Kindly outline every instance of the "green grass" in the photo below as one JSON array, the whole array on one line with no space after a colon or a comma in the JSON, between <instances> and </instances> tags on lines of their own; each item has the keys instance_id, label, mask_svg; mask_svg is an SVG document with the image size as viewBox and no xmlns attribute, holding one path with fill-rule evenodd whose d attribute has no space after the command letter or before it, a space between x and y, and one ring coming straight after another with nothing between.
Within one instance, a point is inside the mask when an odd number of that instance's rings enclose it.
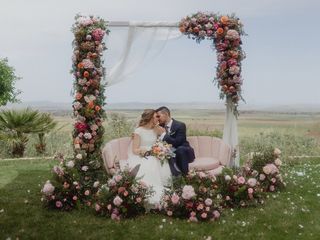
<instances>
[{"instance_id":1,"label":"green grass","mask_svg":"<svg viewBox=\"0 0 320 240\"><path fill-rule=\"evenodd\" d=\"M223 216L218 222L200 223L188 223L184 220L176 220L164 216L151 214L128 220L117 222L97 216L89 209L81 209L70 212L60 212L44 209L40 201L40 189L43 183L51 176L49 167L54 163L46 160L32 160L0 161L0 239L90 239L205 239L209 236L215 239L320 239L320 210L319 206L320 196L320 158L308 160L300 160L294 165L287 168L287 190L278 194L270 194L265 204L255 208L227 210L223 212Z\"/></svg>"}]
</instances>

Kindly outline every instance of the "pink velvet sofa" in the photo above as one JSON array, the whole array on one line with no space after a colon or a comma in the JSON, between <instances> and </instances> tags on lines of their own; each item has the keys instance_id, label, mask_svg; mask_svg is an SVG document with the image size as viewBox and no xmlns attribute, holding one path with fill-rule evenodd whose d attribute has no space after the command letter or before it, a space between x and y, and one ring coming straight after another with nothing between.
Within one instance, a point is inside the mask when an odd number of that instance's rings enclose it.
<instances>
[{"instance_id":1,"label":"pink velvet sofa","mask_svg":"<svg viewBox=\"0 0 320 240\"><path fill-rule=\"evenodd\" d=\"M218 138L205 136L192 136L187 138L190 144L194 149L196 158L193 162L189 164L189 170L202 171L209 171L216 175L220 174L224 166L228 166L230 162L231 156L231 147ZM104 147L102 151L102 156L104 161L104 165L106 169L109 174L113 174L119 167L121 168L125 166L128 158L128 148L131 140L128 136L123 138L115 139L108 142Z\"/></svg>"}]
</instances>

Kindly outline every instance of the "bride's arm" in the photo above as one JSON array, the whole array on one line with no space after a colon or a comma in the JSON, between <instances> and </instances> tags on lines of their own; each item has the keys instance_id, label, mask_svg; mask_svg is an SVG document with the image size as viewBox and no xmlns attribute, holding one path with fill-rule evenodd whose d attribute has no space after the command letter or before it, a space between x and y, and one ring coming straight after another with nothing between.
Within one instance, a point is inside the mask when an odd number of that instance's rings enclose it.
<instances>
[{"instance_id":1,"label":"bride's arm","mask_svg":"<svg viewBox=\"0 0 320 240\"><path fill-rule=\"evenodd\" d=\"M132 152L137 155L140 155L144 153L145 151L140 148L140 136L138 134L134 133L133 135L132 148Z\"/></svg>"}]
</instances>

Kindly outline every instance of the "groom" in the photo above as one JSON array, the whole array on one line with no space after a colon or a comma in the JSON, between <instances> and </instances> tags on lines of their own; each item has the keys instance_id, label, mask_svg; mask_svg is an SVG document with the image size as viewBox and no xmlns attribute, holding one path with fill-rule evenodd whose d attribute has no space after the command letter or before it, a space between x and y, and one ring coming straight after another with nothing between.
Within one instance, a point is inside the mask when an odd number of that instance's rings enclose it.
<instances>
[{"instance_id":1,"label":"groom","mask_svg":"<svg viewBox=\"0 0 320 240\"><path fill-rule=\"evenodd\" d=\"M158 135L160 135L160 140L165 141L173 146L176 150L175 152L176 156L169 161L169 165L173 176L177 176L181 174L186 175L189 169L188 167L189 163L193 162L195 158L194 152L193 148L189 144L189 143L186 139L186 125L182 122L180 122L172 118L171 117L170 111L167 107L163 106L156 110L157 114L157 118L159 119L160 126L156 126L155 129Z\"/></svg>"}]
</instances>

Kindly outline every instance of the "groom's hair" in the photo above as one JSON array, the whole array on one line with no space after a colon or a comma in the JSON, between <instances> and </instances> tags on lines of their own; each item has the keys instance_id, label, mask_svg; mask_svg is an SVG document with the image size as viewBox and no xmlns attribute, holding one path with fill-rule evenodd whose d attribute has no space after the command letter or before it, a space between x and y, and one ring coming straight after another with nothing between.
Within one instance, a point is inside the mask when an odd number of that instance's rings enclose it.
<instances>
[{"instance_id":1,"label":"groom's hair","mask_svg":"<svg viewBox=\"0 0 320 240\"><path fill-rule=\"evenodd\" d=\"M168 116L171 116L169 108L165 107L167 106L161 106L163 107L159 107L157 110L156 108L156 112L160 112L158 111L164 112L168 114Z\"/></svg>"}]
</instances>

